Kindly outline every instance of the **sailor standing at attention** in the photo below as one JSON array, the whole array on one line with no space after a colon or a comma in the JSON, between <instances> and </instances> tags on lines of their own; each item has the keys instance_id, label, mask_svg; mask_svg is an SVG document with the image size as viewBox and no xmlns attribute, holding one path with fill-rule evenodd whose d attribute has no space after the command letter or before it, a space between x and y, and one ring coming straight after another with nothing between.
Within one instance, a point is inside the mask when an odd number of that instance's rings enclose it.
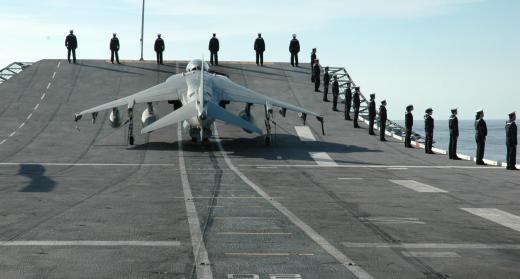
<instances>
[{"instance_id":1,"label":"sailor standing at attention","mask_svg":"<svg viewBox=\"0 0 520 279\"><path fill-rule=\"evenodd\" d=\"M289 50L291 54L291 59L290 59L292 67L298 67L299 64L298 59L298 54L300 51L300 44L297 38L296 39L297 35L295 34L292 35L293 39L290 41Z\"/></svg>"},{"instance_id":2,"label":"sailor standing at attention","mask_svg":"<svg viewBox=\"0 0 520 279\"><path fill-rule=\"evenodd\" d=\"M339 92L339 84L337 75L334 75L333 80L332 89L333 101L333 105L332 110L334 111L338 111L337 107Z\"/></svg>"},{"instance_id":3,"label":"sailor standing at attention","mask_svg":"<svg viewBox=\"0 0 520 279\"><path fill-rule=\"evenodd\" d=\"M387 118L387 111L386 106L387 104L386 100L383 100L379 109L379 115L380 121L379 125L380 131L380 141L387 141L385 137L386 126Z\"/></svg>"},{"instance_id":4,"label":"sailor standing at attention","mask_svg":"<svg viewBox=\"0 0 520 279\"><path fill-rule=\"evenodd\" d=\"M323 100L324 102L328 102L328 95L330 80L329 68L327 65L324 70L323 81L324 89Z\"/></svg>"},{"instance_id":5,"label":"sailor standing at attention","mask_svg":"<svg viewBox=\"0 0 520 279\"><path fill-rule=\"evenodd\" d=\"M317 58L315 61L315 63L313 69L314 82L315 86L315 92L320 92L319 89L320 85L321 71L321 67Z\"/></svg>"},{"instance_id":6,"label":"sailor standing at attention","mask_svg":"<svg viewBox=\"0 0 520 279\"><path fill-rule=\"evenodd\" d=\"M345 116L345 120L351 120L350 113L352 102L352 97L351 82L350 80L346 82L345 97L345 113L344 111Z\"/></svg>"},{"instance_id":7,"label":"sailor standing at attention","mask_svg":"<svg viewBox=\"0 0 520 279\"><path fill-rule=\"evenodd\" d=\"M434 124L434 120L432 116L433 110L432 108L428 108L425 112L426 113L424 117L425 125L425 153L430 154L435 154L432 150L433 142Z\"/></svg>"},{"instance_id":8,"label":"sailor standing at attention","mask_svg":"<svg viewBox=\"0 0 520 279\"><path fill-rule=\"evenodd\" d=\"M369 134L371 135L375 135L374 130L374 125L376 116L376 112L375 95L374 93L372 94L370 94L370 100L368 109L369 113Z\"/></svg>"},{"instance_id":9,"label":"sailor standing at attention","mask_svg":"<svg viewBox=\"0 0 520 279\"><path fill-rule=\"evenodd\" d=\"M513 112L509 114L509 119L506 123L506 135L507 157L507 170L517 170L516 165L517 140L517 133L516 118L516 114L517 113Z\"/></svg>"},{"instance_id":10,"label":"sailor standing at attention","mask_svg":"<svg viewBox=\"0 0 520 279\"><path fill-rule=\"evenodd\" d=\"M452 113L449 119L449 130L450 134L449 145L449 159L456 160L460 160L460 159L457 154L457 145L459 134L458 118L457 115L458 113L457 108L453 108L450 113Z\"/></svg>"},{"instance_id":11,"label":"sailor standing at attention","mask_svg":"<svg viewBox=\"0 0 520 279\"><path fill-rule=\"evenodd\" d=\"M217 37L216 38L216 33L213 33L213 35L211 39L210 40L208 50L209 48L210 54L210 64L218 66L218 53L220 49L219 41Z\"/></svg>"},{"instance_id":12,"label":"sailor standing at attention","mask_svg":"<svg viewBox=\"0 0 520 279\"><path fill-rule=\"evenodd\" d=\"M476 159L476 164L479 165L486 165L483 160L484 156L486 139L487 135L487 127L486 123L483 118L484 114L483 110L479 110L476 114L475 129L476 133L475 134L475 139L477 144Z\"/></svg>"},{"instance_id":13,"label":"sailor standing at attention","mask_svg":"<svg viewBox=\"0 0 520 279\"><path fill-rule=\"evenodd\" d=\"M311 54L311 72L313 67L313 66L316 59L317 59L317 54L316 56L317 49L315 48L313 48Z\"/></svg>"},{"instance_id":14,"label":"sailor standing at attention","mask_svg":"<svg viewBox=\"0 0 520 279\"><path fill-rule=\"evenodd\" d=\"M154 50L156 53L156 60L158 65L163 65L163 53L165 49L165 46L164 41L161 37L161 34L159 34L158 33L157 38L154 44Z\"/></svg>"},{"instance_id":15,"label":"sailor standing at attention","mask_svg":"<svg viewBox=\"0 0 520 279\"><path fill-rule=\"evenodd\" d=\"M265 42L260 32L258 35L258 37L255 41L254 45L254 49L256 53L256 62L257 66L263 66L263 56L265 49Z\"/></svg>"},{"instance_id":16,"label":"sailor standing at attention","mask_svg":"<svg viewBox=\"0 0 520 279\"><path fill-rule=\"evenodd\" d=\"M413 105L409 105L406 107L405 122L405 147L408 148L413 148L411 144L411 137L413 125L413 116L412 112L414 109Z\"/></svg>"},{"instance_id":17,"label":"sailor standing at attention","mask_svg":"<svg viewBox=\"0 0 520 279\"><path fill-rule=\"evenodd\" d=\"M358 124L358 120L360 109L360 102L361 104L360 97L360 87L358 86L355 87L355 92L353 95L353 101L354 113L354 117L353 122L354 128L360 128L360 126Z\"/></svg>"},{"instance_id":18,"label":"sailor standing at attention","mask_svg":"<svg viewBox=\"0 0 520 279\"><path fill-rule=\"evenodd\" d=\"M77 38L76 37L73 33L73 29L72 31L71 29L69 35L66 36L65 45L67 49L68 53L67 56L69 64L71 63L71 59L70 58L72 52L73 59L73 63L76 64L76 50L78 46Z\"/></svg>"},{"instance_id":19,"label":"sailor standing at attention","mask_svg":"<svg viewBox=\"0 0 520 279\"><path fill-rule=\"evenodd\" d=\"M113 33L113 37L110 42L111 58L111 62L113 65L114 61L114 54L117 62L118 65L119 63L120 65L118 52L120 48L119 38L118 40L117 35L116 33Z\"/></svg>"}]
</instances>

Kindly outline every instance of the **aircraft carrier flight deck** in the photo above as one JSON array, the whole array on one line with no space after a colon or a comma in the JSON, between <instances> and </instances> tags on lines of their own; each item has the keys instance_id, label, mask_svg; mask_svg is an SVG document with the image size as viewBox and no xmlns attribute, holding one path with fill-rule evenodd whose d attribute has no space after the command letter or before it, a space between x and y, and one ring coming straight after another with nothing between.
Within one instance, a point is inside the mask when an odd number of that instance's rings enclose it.
<instances>
[{"instance_id":1,"label":"aircraft carrier flight deck","mask_svg":"<svg viewBox=\"0 0 520 279\"><path fill-rule=\"evenodd\" d=\"M143 105L136 106L136 145L127 145L127 125L114 130L108 123L109 113L100 113L94 125L87 114L81 122L74 122L74 112L132 94L160 83L170 76L184 71L187 62L168 61L163 65L125 61L118 66L99 60L80 60L76 66L64 60L42 60L0 85L0 268L0 278L215 278L256 279L415 278L520 278L520 190L517 173L493 166L477 166L471 161L449 161L445 155L426 155L422 149L405 149L401 141L391 138L382 144L376 136L369 136L366 125L354 130L351 121L344 120L343 112L332 112L330 103L322 103L322 94L314 92L308 63L296 68L286 63L266 63L263 68L247 62L223 62L213 70L252 90L324 115L324 136L319 122L309 116L305 126L296 113L287 112L286 118L275 112L272 146L265 146L265 137L246 133L242 129L219 122L208 144L193 143L180 127L175 125L137 137ZM264 128L264 107L252 106L259 127ZM161 117L172 111L172 104L156 104L156 110ZM243 109L243 105L231 104L226 108L236 114Z\"/></svg>"}]
</instances>

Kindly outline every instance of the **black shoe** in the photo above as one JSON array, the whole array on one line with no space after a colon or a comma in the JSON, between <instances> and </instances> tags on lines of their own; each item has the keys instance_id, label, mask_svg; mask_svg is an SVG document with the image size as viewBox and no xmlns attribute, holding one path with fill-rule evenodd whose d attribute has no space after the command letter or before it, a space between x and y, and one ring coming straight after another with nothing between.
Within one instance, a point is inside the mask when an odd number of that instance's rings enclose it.
<instances>
[{"instance_id":1,"label":"black shoe","mask_svg":"<svg viewBox=\"0 0 520 279\"><path fill-rule=\"evenodd\" d=\"M323 99L324 102L331 102L327 99Z\"/></svg>"},{"instance_id":2,"label":"black shoe","mask_svg":"<svg viewBox=\"0 0 520 279\"><path fill-rule=\"evenodd\" d=\"M354 126L354 128L360 128L360 126Z\"/></svg>"},{"instance_id":3,"label":"black shoe","mask_svg":"<svg viewBox=\"0 0 520 279\"><path fill-rule=\"evenodd\" d=\"M485 164L482 160L481 162L476 162L477 165L486 165L486 162Z\"/></svg>"},{"instance_id":4,"label":"black shoe","mask_svg":"<svg viewBox=\"0 0 520 279\"><path fill-rule=\"evenodd\" d=\"M340 111L337 109L333 109L333 111Z\"/></svg>"},{"instance_id":5,"label":"black shoe","mask_svg":"<svg viewBox=\"0 0 520 279\"><path fill-rule=\"evenodd\" d=\"M508 169L510 170L520 170L518 168L514 167L510 168Z\"/></svg>"},{"instance_id":6,"label":"black shoe","mask_svg":"<svg viewBox=\"0 0 520 279\"><path fill-rule=\"evenodd\" d=\"M374 135L376 134L372 132L371 134L369 131L369 135Z\"/></svg>"},{"instance_id":7,"label":"black shoe","mask_svg":"<svg viewBox=\"0 0 520 279\"><path fill-rule=\"evenodd\" d=\"M458 157L454 157L454 158L451 159L453 160L462 160L462 159Z\"/></svg>"},{"instance_id":8,"label":"black shoe","mask_svg":"<svg viewBox=\"0 0 520 279\"><path fill-rule=\"evenodd\" d=\"M348 120L351 121L353 119L349 117L348 117L344 120Z\"/></svg>"},{"instance_id":9,"label":"black shoe","mask_svg":"<svg viewBox=\"0 0 520 279\"><path fill-rule=\"evenodd\" d=\"M427 151L429 152L425 152L428 154L436 154L432 151Z\"/></svg>"},{"instance_id":10,"label":"black shoe","mask_svg":"<svg viewBox=\"0 0 520 279\"><path fill-rule=\"evenodd\" d=\"M388 141L384 138L381 138L380 141L384 142Z\"/></svg>"}]
</instances>

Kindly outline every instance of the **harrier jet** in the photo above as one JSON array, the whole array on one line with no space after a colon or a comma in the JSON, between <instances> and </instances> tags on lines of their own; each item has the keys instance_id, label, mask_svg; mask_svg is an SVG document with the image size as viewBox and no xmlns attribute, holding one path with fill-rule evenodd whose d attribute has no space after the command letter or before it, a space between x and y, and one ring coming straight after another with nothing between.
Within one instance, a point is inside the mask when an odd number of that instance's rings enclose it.
<instances>
[{"instance_id":1,"label":"harrier jet","mask_svg":"<svg viewBox=\"0 0 520 279\"><path fill-rule=\"evenodd\" d=\"M91 108L75 114L74 118L77 122L83 115L91 114L94 124L99 111L111 110L109 118L110 124L114 129L123 126L122 116L119 108L126 106L128 114L128 141L129 145L134 145L133 124L133 111L136 104L147 103L147 107L143 112L141 120L143 127L140 134L145 134L164 127L178 123L182 123L183 127L190 135L193 141L199 140L204 143L212 134L213 121L220 120L239 127L249 133L256 133L262 135L262 130L255 125L251 111L251 105L264 105L266 132L266 145L271 144L271 129L270 125L274 107L280 108L280 112L285 118L286 110L297 111L305 123L307 115L314 115L322 125L323 133L323 117L313 112L300 107L265 96L235 83L225 76L210 72L208 63L201 60L193 60L187 65L186 72L171 76L165 82L126 97ZM158 119L152 103L166 101L173 105L174 111ZM245 103L245 109L236 115L225 109L226 105L232 102Z\"/></svg>"}]
</instances>

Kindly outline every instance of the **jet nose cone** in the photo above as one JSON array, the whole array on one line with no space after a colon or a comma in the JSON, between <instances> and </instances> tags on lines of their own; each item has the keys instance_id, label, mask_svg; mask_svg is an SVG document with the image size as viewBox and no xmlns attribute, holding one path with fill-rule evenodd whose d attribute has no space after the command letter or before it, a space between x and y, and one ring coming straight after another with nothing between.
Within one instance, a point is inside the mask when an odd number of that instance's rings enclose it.
<instances>
[{"instance_id":1,"label":"jet nose cone","mask_svg":"<svg viewBox=\"0 0 520 279\"><path fill-rule=\"evenodd\" d=\"M199 119L203 121L207 119L207 117L206 113L201 113L199 117Z\"/></svg>"}]
</instances>

